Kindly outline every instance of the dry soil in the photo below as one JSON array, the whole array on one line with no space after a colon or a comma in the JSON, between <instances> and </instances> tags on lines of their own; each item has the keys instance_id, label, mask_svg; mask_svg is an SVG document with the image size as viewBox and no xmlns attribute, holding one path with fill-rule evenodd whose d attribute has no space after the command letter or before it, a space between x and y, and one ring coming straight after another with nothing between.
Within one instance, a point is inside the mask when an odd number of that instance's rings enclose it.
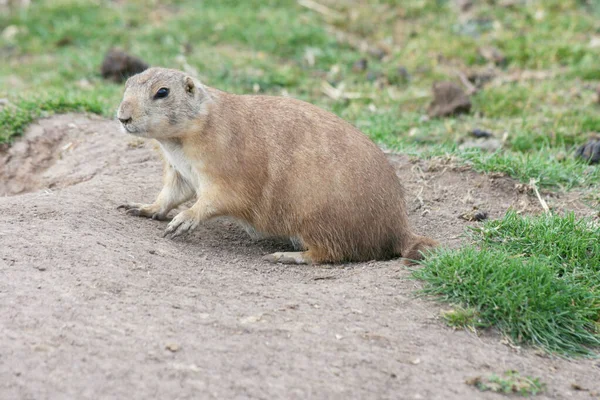
<instances>
[{"instance_id":1,"label":"dry soil","mask_svg":"<svg viewBox=\"0 0 600 400\"><path fill-rule=\"evenodd\" d=\"M123 215L116 207L126 201L151 202L160 188L161 165L152 145L122 134L113 121L82 115L62 115L36 122L22 139L0 155L0 261L0 399L145 399L232 398L447 399L497 399L502 395L481 392L465 383L467 379L512 369L541 379L548 387L539 399L596 398L600 390L600 364L598 360L565 360L548 357L537 351L510 346L495 332L475 333L450 329L439 317L445 306L416 295L420 284L398 260L341 265L309 266L272 265L262 261L260 256L287 246L270 240L253 241L233 223L220 219L205 224L187 238L173 241L161 237L167 223ZM410 217L417 231L438 238L445 246L456 246L465 241L461 236L468 222L458 216L477 207L496 219L512 207L524 213L541 212L538 200L509 178L477 174L448 160L416 160L400 155L389 155L407 189ZM544 196L552 208L573 209L584 216L594 214L573 194Z\"/></svg>"}]
</instances>

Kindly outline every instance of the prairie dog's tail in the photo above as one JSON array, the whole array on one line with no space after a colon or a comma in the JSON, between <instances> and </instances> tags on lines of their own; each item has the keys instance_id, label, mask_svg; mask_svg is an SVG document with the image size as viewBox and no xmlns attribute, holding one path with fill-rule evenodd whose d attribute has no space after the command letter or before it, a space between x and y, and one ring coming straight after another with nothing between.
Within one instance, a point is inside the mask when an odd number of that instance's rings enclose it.
<instances>
[{"instance_id":1,"label":"prairie dog's tail","mask_svg":"<svg viewBox=\"0 0 600 400\"><path fill-rule=\"evenodd\" d=\"M416 264L415 260L416 262L424 258L421 252L439 245L437 241L428 237L415 235L407 244L407 245L402 252L402 256L406 265L412 265Z\"/></svg>"}]
</instances>

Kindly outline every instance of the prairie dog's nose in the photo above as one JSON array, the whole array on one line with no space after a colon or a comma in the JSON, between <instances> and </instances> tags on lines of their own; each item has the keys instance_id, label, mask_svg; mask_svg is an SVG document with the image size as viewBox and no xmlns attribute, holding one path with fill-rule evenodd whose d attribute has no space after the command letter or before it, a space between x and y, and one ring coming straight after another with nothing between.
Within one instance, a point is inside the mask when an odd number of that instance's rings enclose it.
<instances>
[{"instance_id":1,"label":"prairie dog's nose","mask_svg":"<svg viewBox=\"0 0 600 400\"><path fill-rule=\"evenodd\" d=\"M128 123L132 121L132 107L130 102L124 101L120 106L117 113L117 118L124 124Z\"/></svg>"}]
</instances>

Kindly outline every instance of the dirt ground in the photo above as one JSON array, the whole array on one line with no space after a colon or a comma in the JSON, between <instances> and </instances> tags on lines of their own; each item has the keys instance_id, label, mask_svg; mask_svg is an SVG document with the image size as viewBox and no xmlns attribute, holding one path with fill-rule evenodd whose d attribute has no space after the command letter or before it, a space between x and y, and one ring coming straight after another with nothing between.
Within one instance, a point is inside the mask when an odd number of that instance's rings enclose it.
<instances>
[{"instance_id":1,"label":"dirt ground","mask_svg":"<svg viewBox=\"0 0 600 400\"><path fill-rule=\"evenodd\" d=\"M0 399L101 399L276 398L445 399L495 399L503 396L475 389L464 380L514 369L525 375L537 376L548 385L545 393L537 398L584 399L600 397L600 361L592 360L571 361L551 358L531 349L514 348L491 331L481 335L449 328L438 316L445 306L415 295L420 286L398 260L331 266L288 266L267 264L260 256L286 246L271 240L253 241L237 226L225 220L210 221L186 238L173 241L161 238L167 223L123 215L116 207L126 201L152 202L160 187L161 166L151 145L122 134L113 121L81 115L61 115L32 124L25 138L0 155L0 261ZM540 212L539 200L521 190L511 178L483 176L444 160L420 161L397 155L389 155L409 193L407 200L415 230L439 239L447 246L458 245L467 222L458 217L476 206L496 219L511 206L526 213ZM545 197L552 208L577 210L580 215L594 214L573 194Z\"/></svg>"}]
</instances>

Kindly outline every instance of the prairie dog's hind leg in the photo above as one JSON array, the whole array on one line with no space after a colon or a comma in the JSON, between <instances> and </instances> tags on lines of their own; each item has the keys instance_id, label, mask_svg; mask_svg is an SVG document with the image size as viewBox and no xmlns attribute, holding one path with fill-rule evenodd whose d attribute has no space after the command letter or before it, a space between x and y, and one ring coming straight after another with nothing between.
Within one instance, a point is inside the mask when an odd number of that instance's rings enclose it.
<instances>
[{"instance_id":1,"label":"prairie dog's hind leg","mask_svg":"<svg viewBox=\"0 0 600 400\"><path fill-rule=\"evenodd\" d=\"M313 263L307 252L276 252L271 254L270 254L263 257L263 260L273 263L289 264L304 265L309 265Z\"/></svg>"},{"instance_id":2,"label":"prairie dog's hind leg","mask_svg":"<svg viewBox=\"0 0 600 400\"><path fill-rule=\"evenodd\" d=\"M152 204L132 203L126 203L116 207L119 209L125 209L127 214L137 216L146 217L159 220L165 220L169 212L173 209L194 196L194 192L188 183L184 181L180 175L170 164L165 171L164 185L156 200Z\"/></svg>"},{"instance_id":3,"label":"prairie dog's hind leg","mask_svg":"<svg viewBox=\"0 0 600 400\"><path fill-rule=\"evenodd\" d=\"M296 250L304 250L306 251L284 252L277 252L264 256L263 260L273 263L307 265L325 263L333 261L328 252L321 248L305 244L302 238L295 236L289 238L292 244Z\"/></svg>"}]
</instances>

